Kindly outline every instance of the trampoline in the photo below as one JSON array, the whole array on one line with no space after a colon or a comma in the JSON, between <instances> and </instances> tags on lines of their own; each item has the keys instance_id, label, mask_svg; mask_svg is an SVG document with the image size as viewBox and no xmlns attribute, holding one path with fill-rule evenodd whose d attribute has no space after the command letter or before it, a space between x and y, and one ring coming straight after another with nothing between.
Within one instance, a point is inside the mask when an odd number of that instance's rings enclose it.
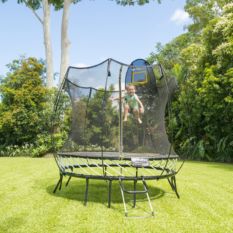
<instances>
[{"instance_id":1,"label":"trampoline","mask_svg":"<svg viewBox=\"0 0 233 233\"><path fill-rule=\"evenodd\" d=\"M128 65L113 59L108 59L97 65L83 68L69 67L55 101L53 125L54 135L62 131L66 131L66 140L60 148L55 150L54 157L58 167L60 176L53 193L62 188L63 177L68 177L66 187L73 177L86 179L86 188L84 196L84 204L87 205L89 183L90 179L108 180L108 208L111 204L112 181L118 181L121 193L126 217L128 212L125 200L125 194L131 194L134 208L136 204L136 198L138 194L144 194L147 198L151 214L155 215L149 195L147 181L154 180L167 179L175 194L179 199L176 182L176 175L181 167L177 168L177 161L179 157L172 148L172 131L169 138L166 131L166 122L169 118L171 108L169 103L173 93L177 86L175 79L166 76L160 63L151 65L143 59L138 59ZM133 182L133 190L127 190L125 184L128 180ZM138 182L142 183L143 189L138 189Z\"/></svg>"}]
</instances>

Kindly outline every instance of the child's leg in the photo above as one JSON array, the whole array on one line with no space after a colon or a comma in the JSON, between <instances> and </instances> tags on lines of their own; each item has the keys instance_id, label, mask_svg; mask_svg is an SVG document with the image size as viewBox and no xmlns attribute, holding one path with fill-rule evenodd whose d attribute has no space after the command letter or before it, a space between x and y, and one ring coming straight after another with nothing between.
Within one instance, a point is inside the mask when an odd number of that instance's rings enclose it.
<instances>
[{"instance_id":1,"label":"child's leg","mask_svg":"<svg viewBox=\"0 0 233 233\"><path fill-rule=\"evenodd\" d=\"M140 107L139 110L140 115L144 113L144 108Z\"/></svg>"},{"instance_id":2,"label":"child's leg","mask_svg":"<svg viewBox=\"0 0 233 233\"><path fill-rule=\"evenodd\" d=\"M124 109L124 120L122 121L127 121L128 114L129 112L129 108L128 104L125 104Z\"/></svg>"},{"instance_id":3,"label":"child's leg","mask_svg":"<svg viewBox=\"0 0 233 233\"><path fill-rule=\"evenodd\" d=\"M140 124L142 123L141 119L140 118L139 110L136 108L133 110L135 116Z\"/></svg>"}]
</instances>

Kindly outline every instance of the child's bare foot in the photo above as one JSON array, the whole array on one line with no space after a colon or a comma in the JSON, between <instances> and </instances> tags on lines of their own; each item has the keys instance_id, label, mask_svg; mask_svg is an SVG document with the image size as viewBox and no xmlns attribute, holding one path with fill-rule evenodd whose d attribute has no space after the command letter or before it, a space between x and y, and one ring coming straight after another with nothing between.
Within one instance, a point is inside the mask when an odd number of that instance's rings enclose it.
<instances>
[{"instance_id":1,"label":"child's bare foot","mask_svg":"<svg viewBox=\"0 0 233 233\"><path fill-rule=\"evenodd\" d=\"M140 118L138 118L139 125L140 124L142 124L142 122Z\"/></svg>"},{"instance_id":2,"label":"child's bare foot","mask_svg":"<svg viewBox=\"0 0 233 233\"><path fill-rule=\"evenodd\" d=\"M127 118L126 117L123 121L123 122L127 122Z\"/></svg>"}]
</instances>

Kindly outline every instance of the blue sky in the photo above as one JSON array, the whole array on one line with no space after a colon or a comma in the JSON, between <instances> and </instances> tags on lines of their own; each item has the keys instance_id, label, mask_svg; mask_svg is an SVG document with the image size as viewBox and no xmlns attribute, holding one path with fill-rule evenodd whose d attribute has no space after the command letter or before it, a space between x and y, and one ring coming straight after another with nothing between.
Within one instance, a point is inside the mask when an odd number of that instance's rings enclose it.
<instances>
[{"instance_id":1,"label":"blue sky","mask_svg":"<svg viewBox=\"0 0 233 233\"><path fill-rule=\"evenodd\" d=\"M71 42L70 57L70 65L94 65L110 57L123 62L128 63L137 58L145 58L154 50L157 42L164 44L168 42L178 35L184 32L184 27L189 21L188 16L183 10L185 0L163 0L161 5L155 1L143 6L125 7L116 5L114 1L102 0L88 1L90 0L84 0L79 3L72 6L70 10L69 33L69 37ZM13 59L17 59L20 55L33 56L39 58L45 58L42 27L40 23L29 9L22 5L18 5L15 1L10 0L4 4L0 4L0 23L1 27L0 42L0 75L4 75L7 71L6 64L10 63ZM56 12L52 10L51 27L53 44L54 62L54 71L59 73L60 55L60 32L62 13L61 11Z\"/></svg>"}]
</instances>

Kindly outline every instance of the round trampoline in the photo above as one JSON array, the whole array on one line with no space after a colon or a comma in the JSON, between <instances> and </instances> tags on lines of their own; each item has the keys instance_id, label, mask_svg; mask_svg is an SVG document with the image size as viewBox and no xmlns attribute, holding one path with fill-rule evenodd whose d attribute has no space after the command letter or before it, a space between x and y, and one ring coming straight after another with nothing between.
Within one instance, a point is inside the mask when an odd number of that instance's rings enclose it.
<instances>
[{"instance_id":1,"label":"round trampoline","mask_svg":"<svg viewBox=\"0 0 233 233\"><path fill-rule=\"evenodd\" d=\"M87 204L89 179L100 179L108 181L108 207L111 207L111 199L112 181L118 181L122 196L126 217L128 214L125 199L125 193L132 194L133 198L133 207L136 207L136 194L146 194L152 215L154 214L148 190L147 180L167 179L175 194L179 198L175 177L180 168L176 168L179 157L172 148L172 131L167 136L166 125L171 111L170 102L171 97L177 86L174 78L166 77L160 64L151 65L143 59L138 59L128 65L112 59L108 59L97 65L83 68L69 67L56 99L54 111L55 111L53 123L54 133L66 132L66 140L54 154L55 160L59 169L60 177L54 191L62 188L63 177L68 176L67 187L72 177L82 178L86 179L86 189L84 197L84 204ZM133 181L133 190L127 190L123 184L128 181ZM137 190L137 182L142 182L143 190Z\"/></svg>"}]
</instances>

